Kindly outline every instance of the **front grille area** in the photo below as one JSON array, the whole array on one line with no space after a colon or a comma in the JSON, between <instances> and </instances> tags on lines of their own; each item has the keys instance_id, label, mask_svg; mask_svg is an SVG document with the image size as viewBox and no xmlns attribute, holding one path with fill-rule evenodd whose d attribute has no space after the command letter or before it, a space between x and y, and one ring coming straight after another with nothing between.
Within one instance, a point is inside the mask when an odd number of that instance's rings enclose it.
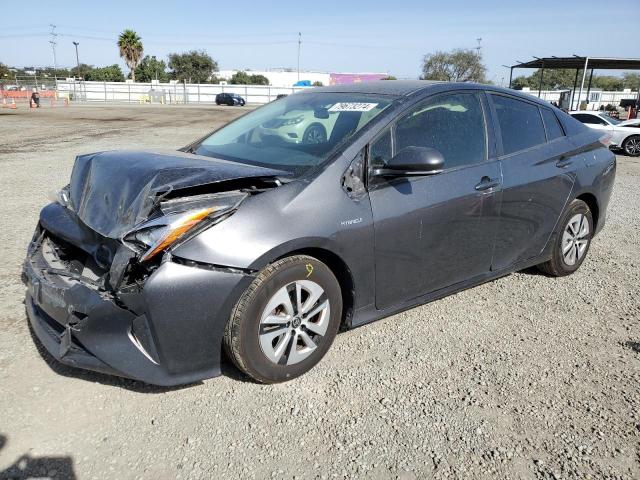
<instances>
[{"instance_id":1,"label":"front grille area","mask_svg":"<svg viewBox=\"0 0 640 480\"><path fill-rule=\"evenodd\" d=\"M41 246L43 259L47 262L47 267L62 275L66 273L69 277L77 279L96 287L103 286L103 278L108 270L98 265L93 256L87 252L73 245L68 242L45 231Z\"/></svg>"}]
</instances>

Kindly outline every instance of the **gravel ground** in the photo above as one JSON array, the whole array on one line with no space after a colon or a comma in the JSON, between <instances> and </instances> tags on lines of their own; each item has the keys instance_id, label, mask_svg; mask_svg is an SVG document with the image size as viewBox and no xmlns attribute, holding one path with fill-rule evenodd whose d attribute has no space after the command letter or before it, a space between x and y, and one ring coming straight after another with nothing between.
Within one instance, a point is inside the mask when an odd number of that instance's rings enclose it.
<instances>
[{"instance_id":1,"label":"gravel ground","mask_svg":"<svg viewBox=\"0 0 640 480\"><path fill-rule=\"evenodd\" d=\"M557 280L527 270L339 335L326 358L306 376L285 384L268 387L252 383L228 365L224 376L183 388L167 389L59 366L35 346L25 320L20 265L40 209L47 201L47 195L66 184L75 154L115 148L177 148L245 110L225 108L122 106L77 106L55 109L0 111L1 224L0 318L0 478L29 474L55 478L295 478L640 478L640 301L640 160L619 157L617 181L606 228L593 244L587 260L575 275Z\"/></svg>"}]
</instances>

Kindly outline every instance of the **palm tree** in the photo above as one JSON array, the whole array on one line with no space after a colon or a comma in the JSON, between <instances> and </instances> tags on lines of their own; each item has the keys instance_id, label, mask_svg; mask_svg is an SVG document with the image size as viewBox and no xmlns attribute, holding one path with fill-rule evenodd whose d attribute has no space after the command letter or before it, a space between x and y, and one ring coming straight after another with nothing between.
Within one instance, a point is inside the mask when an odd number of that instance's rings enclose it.
<instances>
[{"instance_id":1,"label":"palm tree","mask_svg":"<svg viewBox=\"0 0 640 480\"><path fill-rule=\"evenodd\" d=\"M131 72L131 78L135 83L135 69L138 65L142 57L143 51L143 45L141 39L134 30L126 29L119 35L117 43L119 48L120 57L122 57L129 68Z\"/></svg>"}]
</instances>

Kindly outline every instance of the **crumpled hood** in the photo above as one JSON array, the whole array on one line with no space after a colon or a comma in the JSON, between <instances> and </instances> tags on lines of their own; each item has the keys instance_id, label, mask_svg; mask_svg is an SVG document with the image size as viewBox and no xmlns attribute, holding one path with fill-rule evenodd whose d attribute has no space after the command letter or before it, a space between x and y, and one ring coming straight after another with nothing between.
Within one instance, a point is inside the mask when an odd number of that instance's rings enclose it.
<instances>
[{"instance_id":1,"label":"crumpled hood","mask_svg":"<svg viewBox=\"0 0 640 480\"><path fill-rule=\"evenodd\" d=\"M164 153L137 151L110 151L79 156L76 158L71 177L69 194L70 198L69 206L86 225L105 237L117 239L145 220L153 208L155 197L165 192L244 178L261 177L286 176L286 172L207 157L178 152Z\"/></svg>"}]
</instances>

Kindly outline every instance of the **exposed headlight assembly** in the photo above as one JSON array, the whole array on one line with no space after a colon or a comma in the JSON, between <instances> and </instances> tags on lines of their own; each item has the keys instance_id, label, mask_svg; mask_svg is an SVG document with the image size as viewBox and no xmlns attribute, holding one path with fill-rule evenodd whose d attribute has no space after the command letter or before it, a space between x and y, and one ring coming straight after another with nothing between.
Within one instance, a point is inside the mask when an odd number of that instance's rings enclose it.
<instances>
[{"instance_id":1,"label":"exposed headlight assembly","mask_svg":"<svg viewBox=\"0 0 640 480\"><path fill-rule=\"evenodd\" d=\"M141 224L122 238L125 243L133 244L142 248L144 252L139 261L146 261L182 240L186 240L192 234L223 219L226 215L235 210L249 194L241 192L228 192L226 193L208 194L168 200L160 203L160 208L163 216Z\"/></svg>"}]
</instances>

